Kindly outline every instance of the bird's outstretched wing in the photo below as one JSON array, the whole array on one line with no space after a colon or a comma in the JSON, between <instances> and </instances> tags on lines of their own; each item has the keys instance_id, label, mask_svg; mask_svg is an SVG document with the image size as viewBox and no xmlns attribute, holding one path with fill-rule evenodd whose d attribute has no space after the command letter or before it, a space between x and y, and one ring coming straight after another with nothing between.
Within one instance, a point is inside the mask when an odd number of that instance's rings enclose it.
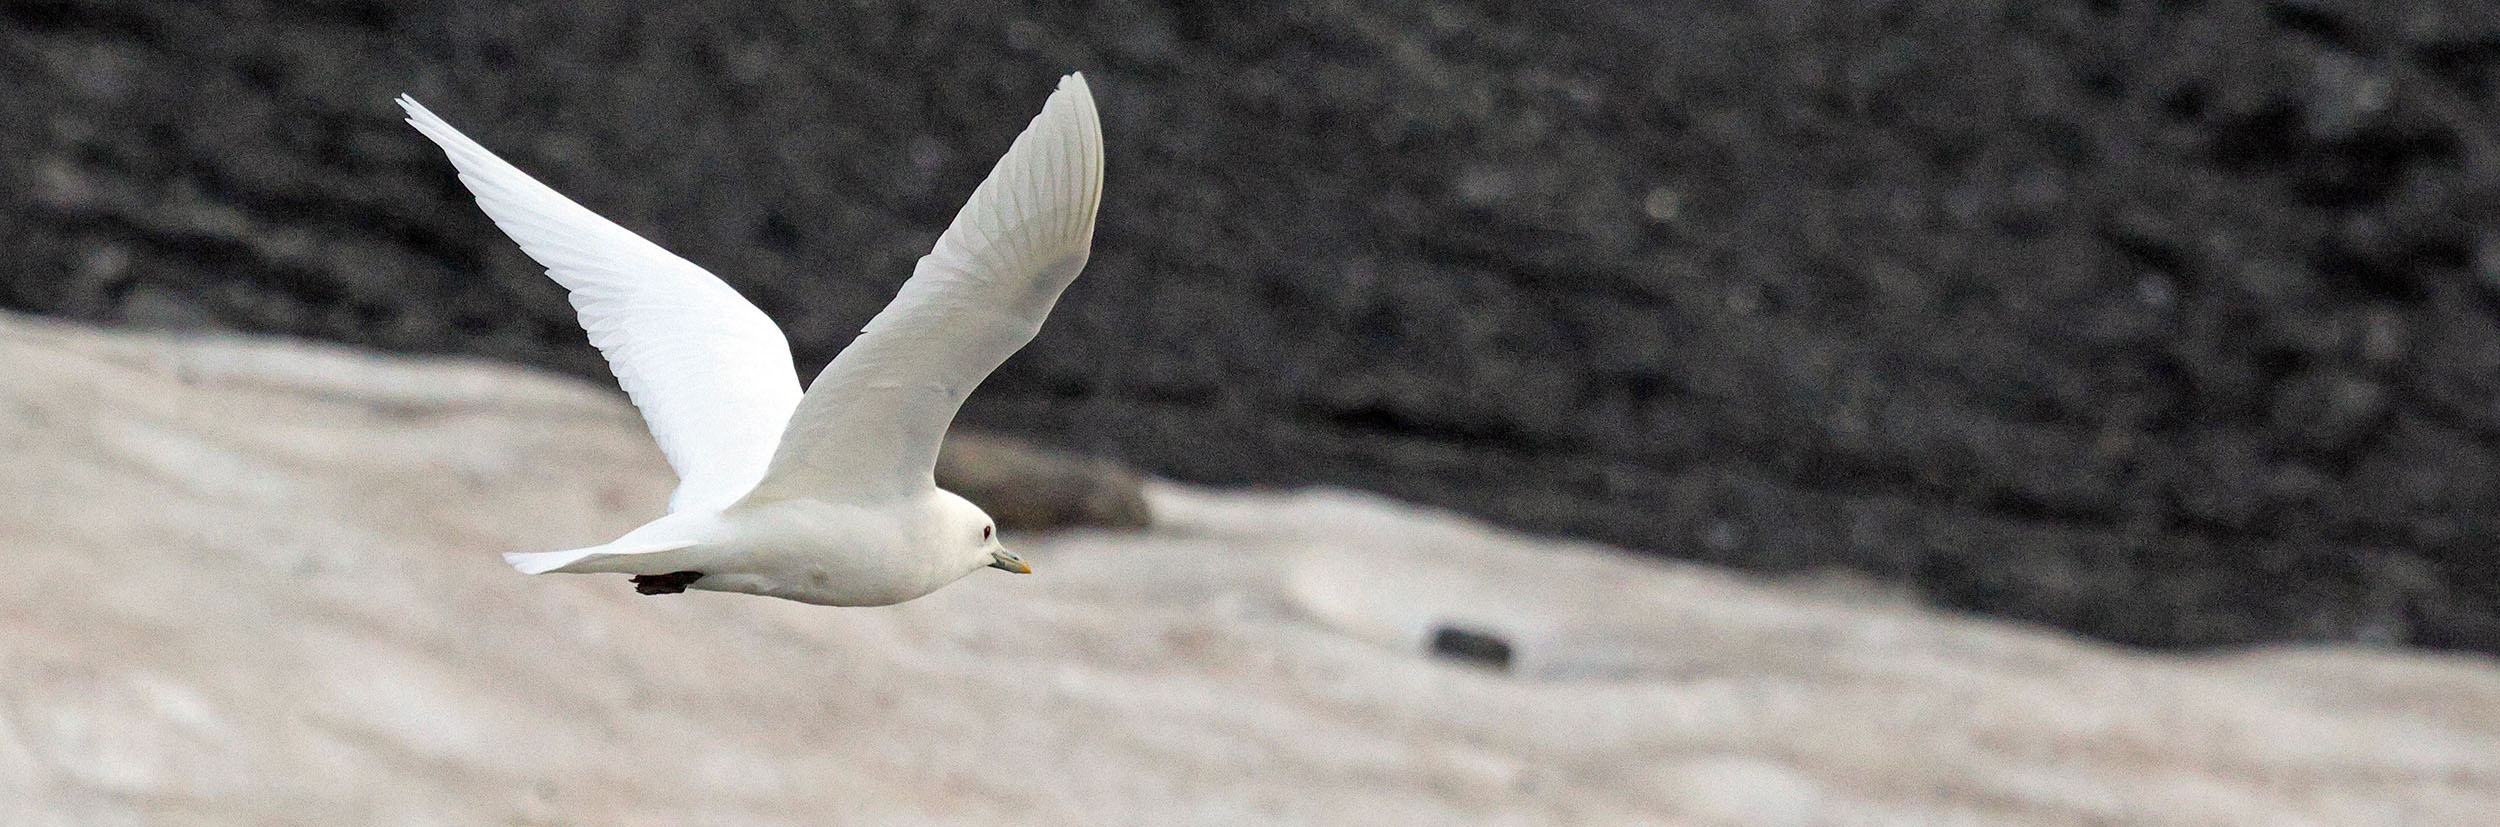
<instances>
[{"instance_id":1,"label":"bird's outstretched wing","mask_svg":"<svg viewBox=\"0 0 2500 827\"><path fill-rule=\"evenodd\" d=\"M759 499L902 496L932 489L934 462L945 432L966 397L987 375L1034 337L1059 296L1087 262L1101 188L1103 165L1101 128L1093 100L1081 73L1065 77L1043 108L978 188L896 296L818 376L793 414L768 473L752 495Z\"/></svg>"},{"instance_id":2,"label":"bird's outstretched wing","mask_svg":"<svg viewBox=\"0 0 2500 827\"><path fill-rule=\"evenodd\" d=\"M680 479L669 510L724 507L746 494L764 474L781 433L801 395L785 336L770 319L714 275L582 207L484 149L404 94L398 100L412 125L442 147L483 210L565 289L592 343L600 349Z\"/></svg>"}]
</instances>

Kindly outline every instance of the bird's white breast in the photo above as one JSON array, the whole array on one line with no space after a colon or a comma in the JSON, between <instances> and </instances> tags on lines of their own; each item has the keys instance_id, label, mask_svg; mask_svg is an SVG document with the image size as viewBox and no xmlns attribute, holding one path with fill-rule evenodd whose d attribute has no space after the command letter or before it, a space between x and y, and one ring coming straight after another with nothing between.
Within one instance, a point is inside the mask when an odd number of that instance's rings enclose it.
<instances>
[{"instance_id":1,"label":"bird's white breast","mask_svg":"<svg viewBox=\"0 0 2500 827\"><path fill-rule=\"evenodd\" d=\"M964 575L950 570L944 557L923 549L926 504L909 499L868 506L800 498L737 507L723 514L724 538L711 545L718 553L693 588L758 594L823 605L850 606L888 605L924 595Z\"/></svg>"}]
</instances>

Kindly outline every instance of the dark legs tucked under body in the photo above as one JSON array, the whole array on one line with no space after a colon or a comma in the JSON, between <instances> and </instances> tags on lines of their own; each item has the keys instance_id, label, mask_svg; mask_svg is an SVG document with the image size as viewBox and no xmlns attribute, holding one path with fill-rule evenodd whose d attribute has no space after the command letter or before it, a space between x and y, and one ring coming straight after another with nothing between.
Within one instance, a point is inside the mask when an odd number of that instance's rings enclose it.
<instances>
[{"instance_id":1,"label":"dark legs tucked under body","mask_svg":"<svg viewBox=\"0 0 2500 827\"><path fill-rule=\"evenodd\" d=\"M637 575L631 578L639 594L649 595L683 593L688 585L703 577L703 573L692 571L682 571L673 573L650 575Z\"/></svg>"}]
</instances>

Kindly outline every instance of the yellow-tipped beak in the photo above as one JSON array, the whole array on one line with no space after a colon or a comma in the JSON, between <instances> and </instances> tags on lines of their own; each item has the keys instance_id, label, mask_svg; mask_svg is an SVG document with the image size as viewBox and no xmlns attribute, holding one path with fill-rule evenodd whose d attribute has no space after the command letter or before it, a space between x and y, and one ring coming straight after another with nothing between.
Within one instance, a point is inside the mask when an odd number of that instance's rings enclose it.
<instances>
[{"instance_id":1,"label":"yellow-tipped beak","mask_svg":"<svg viewBox=\"0 0 2500 827\"><path fill-rule=\"evenodd\" d=\"M1013 553L1003 550L994 552L994 561L990 567L1018 574L1032 574L1032 568L1021 558Z\"/></svg>"}]
</instances>

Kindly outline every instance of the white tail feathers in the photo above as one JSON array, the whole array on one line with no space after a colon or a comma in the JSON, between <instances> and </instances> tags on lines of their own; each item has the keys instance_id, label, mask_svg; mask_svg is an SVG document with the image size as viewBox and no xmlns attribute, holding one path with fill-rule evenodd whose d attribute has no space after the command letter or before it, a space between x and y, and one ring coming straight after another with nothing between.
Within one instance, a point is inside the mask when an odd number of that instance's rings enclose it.
<instances>
[{"instance_id":1,"label":"white tail feathers","mask_svg":"<svg viewBox=\"0 0 2500 827\"><path fill-rule=\"evenodd\" d=\"M524 574L540 574L559 571L568 565L602 553L602 546L593 548L543 552L511 553L504 554L505 561Z\"/></svg>"},{"instance_id":2,"label":"white tail feathers","mask_svg":"<svg viewBox=\"0 0 2500 827\"><path fill-rule=\"evenodd\" d=\"M664 567L652 572L648 568L685 562L680 554L656 559L645 556L697 547L716 535L720 516L709 513L677 512L645 524L604 545L551 552L505 553L507 563L525 574L559 573L661 573L676 570Z\"/></svg>"},{"instance_id":3,"label":"white tail feathers","mask_svg":"<svg viewBox=\"0 0 2500 827\"><path fill-rule=\"evenodd\" d=\"M649 542L628 542L636 538L629 536L603 546L548 552L506 553L504 557L513 567L525 574L606 572L611 573L658 573L642 571L658 561L643 561L639 564L623 559L679 550L698 545L693 541Z\"/></svg>"}]
</instances>

